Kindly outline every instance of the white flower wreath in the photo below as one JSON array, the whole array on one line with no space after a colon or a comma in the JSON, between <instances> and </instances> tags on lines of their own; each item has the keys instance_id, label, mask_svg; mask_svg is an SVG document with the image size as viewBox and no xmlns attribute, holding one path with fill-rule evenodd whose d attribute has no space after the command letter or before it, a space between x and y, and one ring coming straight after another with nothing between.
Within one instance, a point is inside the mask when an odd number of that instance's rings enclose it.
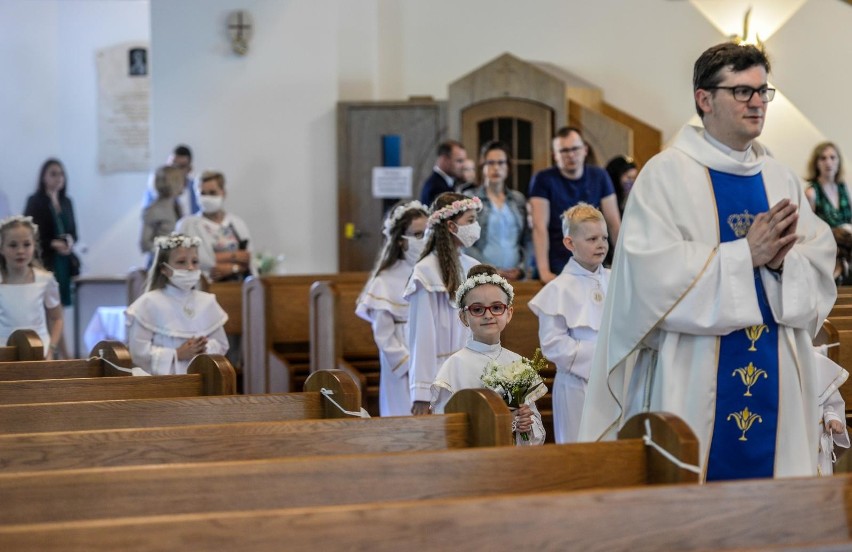
<instances>
[{"instance_id":1,"label":"white flower wreath","mask_svg":"<svg viewBox=\"0 0 852 552\"><path fill-rule=\"evenodd\" d=\"M460 285L455 294L456 304L461 308L462 302L467 293L479 285L492 284L501 287L508 297L508 304L512 306L514 297L514 290L510 283L504 278L497 274L490 275L484 274L478 274L468 278Z\"/></svg>"},{"instance_id":2,"label":"white flower wreath","mask_svg":"<svg viewBox=\"0 0 852 552\"><path fill-rule=\"evenodd\" d=\"M473 209L479 212L482 208L482 202L477 196L456 201L449 205L435 211L429 217L427 224L428 229L432 228L443 220L450 218L459 213Z\"/></svg>"},{"instance_id":3,"label":"white flower wreath","mask_svg":"<svg viewBox=\"0 0 852 552\"><path fill-rule=\"evenodd\" d=\"M167 236L159 236L154 239L154 243L157 248L163 250L169 250L178 247L182 247L187 248L200 246L201 242L200 238L176 233L173 232Z\"/></svg>"},{"instance_id":4,"label":"white flower wreath","mask_svg":"<svg viewBox=\"0 0 852 552\"><path fill-rule=\"evenodd\" d=\"M13 224L20 223L30 226L36 233L38 229L38 225L34 223L31 216L15 215L10 216L0 220L0 229L5 228Z\"/></svg>"},{"instance_id":5,"label":"white flower wreath","mask_svg":"<svg viewBox=\"0 0 852 552\"><path fill-rule=\"evenodd\" d=\"M418 200L415 200L399 206L394 209L385 221L383 225L383 235L389 239L393 228L400 219L410 210L421 210L426 213L428 213L429 209Z\"/></svg>"}]
</instances>

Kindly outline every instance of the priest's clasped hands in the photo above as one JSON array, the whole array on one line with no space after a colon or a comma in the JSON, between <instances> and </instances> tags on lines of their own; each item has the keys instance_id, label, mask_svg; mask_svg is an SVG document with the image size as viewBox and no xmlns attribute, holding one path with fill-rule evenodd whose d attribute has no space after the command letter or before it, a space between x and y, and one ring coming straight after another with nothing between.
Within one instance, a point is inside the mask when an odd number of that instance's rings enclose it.
<instances>
[{"instance_id":1,"label":"priest's clasped hands","mask_svg":"<svg viewBox=\"0 0 852 552\"><path fill-rule=\"evenodd\" d=\"M746 236L750 249L754 267L765 266L770 269L776 271L780 270L786 255L792 248L797 240L798 207L788 199L782 199L771 207L769 211L758 214L755 218Z\"/></svg>"}]
</instances>

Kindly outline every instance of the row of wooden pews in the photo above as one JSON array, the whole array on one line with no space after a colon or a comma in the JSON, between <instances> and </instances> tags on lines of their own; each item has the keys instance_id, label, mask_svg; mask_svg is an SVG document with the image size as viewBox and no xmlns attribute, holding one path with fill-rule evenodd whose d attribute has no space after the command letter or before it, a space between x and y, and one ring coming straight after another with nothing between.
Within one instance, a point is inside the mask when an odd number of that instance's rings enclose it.
<instances>
[{"instance_id":1,"label":"row of wooden pews","mask_svg":"<svg viewBox=\"0 0 852 552\"><path fill-rule=\"evenodd\" d=\"M843 477L714 485L647 485L656 483L695 482L696 474L674 465L643 442L647 423L655 442L686 464L698 463L698 442L681 420L660 413L630 420L619 441L521 448L511 445L511 414L499 398L489 390L473 389L456 394L444 415L377 419L351 419L331 404L323 388L347 410L358 411L362 394L346 372L323 370L309 376L305 392L268 395L74 401L66 391L63 402L35 404L0 403L0 550L206 550L357 549L361 550L521 548L605 550L801 549L841 549L849 544L849 480ZM2 456L17 446L29 447L28 464ZM168 442L183 443L184 458L168 458L162 445ZM124 448L110 449L125 434L139 436L150 430L157 439L128 439ZM111 377L105 373L92 379L152 380L157 378ZM45 458L68 458L68 464L44 465Z\"/></svg>"}]
</instances>

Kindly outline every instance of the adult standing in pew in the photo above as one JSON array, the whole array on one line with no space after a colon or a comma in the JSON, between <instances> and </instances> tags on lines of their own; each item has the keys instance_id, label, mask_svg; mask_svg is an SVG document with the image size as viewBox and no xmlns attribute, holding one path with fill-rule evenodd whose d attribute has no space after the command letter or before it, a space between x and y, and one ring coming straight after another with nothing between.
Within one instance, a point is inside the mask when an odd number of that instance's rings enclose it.
<instances>
[{"instance_id":1,"label":"adult standing in pew","mask_svg":"<svg viewBox=\"0 0 852 552\"><path fill-rule=\"evenodd\" d=\"M200 242L199 238L174 233L155 239L156 253L149 274L145 293L130 305L126 310L128 344L133 362L153 375L185 374L192 358L203 353L224 355L228 350L228 341L223 327L229 317L218 304L214 295L196 289L200 279L198 247Z\"/></svg>"},{"instance_id":2,"label":"adult standing in pew","mask_svg":"<svg viewBox=\"0 0 852 552\"><path fill-rule=\"evenodd\" d=\"M432 205L427 224L427 242L423 255L415 266L404 292L404 297L410 303L409 326L409 381L413 415L430 414L431 386L441 366L447 358L463 347L469 335L469 329L462 324L456 313L457 307L451 295L463 281L468 270L477 263L475 259L463 254L461 250L474 244L479 238L478 211L482 208L479 198L468 198L458 193L448 192L438 196Z\"/></svg>"},{"instance_id":3,"label":"adult standing in pew","mask_svg":"<svg viewBox=\"0 0 852 552\"><path fill-rule=\"evenodd\" d=\"M37 332L45 348L45 360L52 360L63 330L63 314L58 284L53 274L40 268L37 254L39 241L38 228L29 217L16 215L0 220L0 343L5 344L12 332L18 329L31 329Z\"/></svg>"},{"instance_id":4,"label":"adult standing in pew","mask_svg":"<svg viewBox=\"0 0 852 552\"><path fill-rule=\"evenodd\" d=\"M832 276L835 246L828 226L810 211L798 176L775 160L756 139L762 132L767 106L776 92L766 84L770 66L764 51L753 46L725 43L707 49L695 63L693 81L695 106L705 128L685 126L668 149L651 159L640 174L625 212L623 239L618 244L580 431L580 440L611 438L626 419L642 410L663 410L682 417L700 439L703 480L816 475L820 422L812 341L834 301L836 292Z\"/></svg>"},{"instance_id":5,"label":"adult standing in pew","mask_svg":"<svg viewBox=\"0 0 852 552\"><path fill-rule=\"evenodd\" d=\"M60 296L63 307L70 307L72 303L71 280L80 273L80 261L71 248L78 239L73 204L67 194L67 176L63 165L58 159L49 158L41 166L36 192L28 198L24 212L26 216L31 216L39 231L40 259L47 271L52 272L59 285ZM61 358L70 358L64 338L60 338L59 342L55 343Z\"/></svg>"},{"instance_id":6,"label":"adult standing in pew","mask_svg":"<svg viewBox=\"0 0 852 552\"><path fill-rule=\"evenodd\" d=\"M420 200L424 205L431 205L441 193L454 191L455 185L461 181L463 177L462 172L467 156L465 148L461 143L454 140L448 140L438 144L436 162L431 174L424 183L421 191Z\"/></svg>"},{"instance_id":7,"label":"adult standing in pew","mask_svg":"<svg viewBox=\"0 0 852 552\"><path fill-rule=\"evenodd\" d=\"M411 414L412 405L408 377L409 366L408 327L409 306L403 295L408 280L425 247L425 234L428 210L421 202L415 200L408 202L399 202L389 212L383 224L382 232L385 242L369 280L358 299L356 314L371 324L375 341L380 353L379 411L381 416L399 416Z\"/></svg>"},{"instance_id":8,"label":"adult standing in pew","mask_svg":"<svg viewBox=\"0 0 852 552\"><path fill-rule=\"evenodd\" d=\"M177 232L190 236L198 237L201 241L199 248L199 259L202 273L212 281L241 281L248 275L258 273L252 257L251 242L248 226L241 218L225 210L224 206L226 197L225 176L219 171L204 171L198 181L196 190L201 208L201 213L183 217L177 222Z\"/></svg>"},{"instance_id":9,"label":"adult standing in pew","mask_svg":"<svg viewBox=\"0 0 852 552\"><path fill-rule=\"evenodd\" d=\"M456 289L455 300L459 308L459 319L472 331L465 347L453 354L441 367L431 388L432 396L431 411L441 415L450 398L457 392L464 389L485 387L482 378L492 364L509 365L523 359L520 355L501 346L501 334L511 320L513 312L514 291L510 283L491 265L482 264L472 267L467 274L467 279ZM512 427L517 445L539 445L544 443L546 435L541 416L534 402L546 394L546 388L542 382L525 397L524 404L515 410Z\"/></svg>"}]
</instances>

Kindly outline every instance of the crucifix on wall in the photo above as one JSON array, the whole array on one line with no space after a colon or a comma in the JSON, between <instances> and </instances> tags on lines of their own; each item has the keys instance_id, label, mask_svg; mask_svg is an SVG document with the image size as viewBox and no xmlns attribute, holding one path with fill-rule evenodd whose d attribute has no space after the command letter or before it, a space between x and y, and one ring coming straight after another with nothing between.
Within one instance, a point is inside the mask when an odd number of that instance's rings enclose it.
<instances>
[{"instance_id":1,"label":"crucifix on wall","mask_svg":"<svg viewBox=\"0 0 852 552\"><path fill-rule=\"evenodd\" d=\"M228 17L227 26L233 51L240 56L245 55L248 51L248 43L253 34L253 22L250 15L247 11L240 10L232 12Z\"/></svg>"}]
</instances>

